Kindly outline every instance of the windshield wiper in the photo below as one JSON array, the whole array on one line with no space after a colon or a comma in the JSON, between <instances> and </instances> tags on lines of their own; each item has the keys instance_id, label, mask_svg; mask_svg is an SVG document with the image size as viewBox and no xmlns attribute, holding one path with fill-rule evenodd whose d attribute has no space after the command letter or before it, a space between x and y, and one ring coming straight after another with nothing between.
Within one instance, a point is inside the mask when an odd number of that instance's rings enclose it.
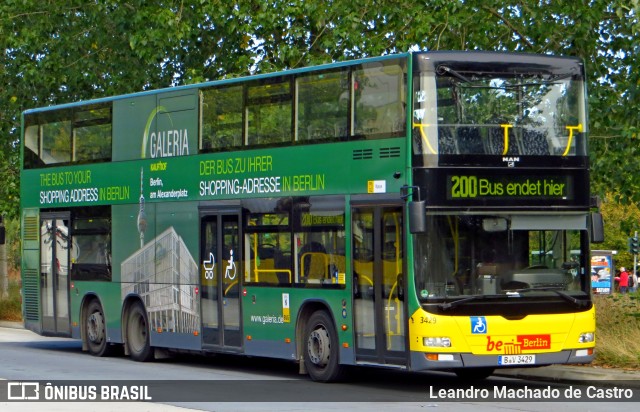
<instances>
[{"instance_id":1,"label":"windshield wiper","mask_svg":"<svg viewBox=\"0 0 640 412\"><path fill-rule=\"evenodd\" d=\"M437 73L441 75L445 74L446 73L451 75L466 83L471 83L471 80L454 70L446 66L442 65L439 65L437 69Z\"/></svg>"},{"instance_id":2,"label":"windshield wiper","mask_svg":"<svg viewBox=\"0 0 640 412\"><path fill-rule=\"evenodd\" d=\"M521 293L535 291L549 291L556 294L565 300L575 305L580 308L588 306L589 302L578 299L556 288L550 287L538 287L536 288L532 288L518 289L517 291L507 295L509 297L517 297ZM484 300L488 295L475 295L448 302L442 303L437 306L441 309L446 310L454 308L462 304L476 300Z\"/></svg>"},{"instance_id":3,"label":"windshield wiper","mask_svg":"<svg viewBox=\"0 0 640 412\"><path fill-rule=\"evenodd\" d=\"M449 302L446 302L438 305L439 308L443 310L447 310L455 307L460 305L461 304L475 300L481 299L485 299L485 295L473 295L475 296L471 296L453 301Z\"/></svg>"},{"instance_id":4,"label":"windshield wiper","mask_svg":"<svg viewBox=\"0 0 640 412\"><path fill-rule=\"evenodd\" d=\"M584 301L576 298L568 294L563 291L556 288L550 287L536 287L532 288L518 289L516 293L535 291L548 291L553 292L567 301L574 304L578 307L585 307L589 305L588 301Z\"/></svg>"}]
</instances>

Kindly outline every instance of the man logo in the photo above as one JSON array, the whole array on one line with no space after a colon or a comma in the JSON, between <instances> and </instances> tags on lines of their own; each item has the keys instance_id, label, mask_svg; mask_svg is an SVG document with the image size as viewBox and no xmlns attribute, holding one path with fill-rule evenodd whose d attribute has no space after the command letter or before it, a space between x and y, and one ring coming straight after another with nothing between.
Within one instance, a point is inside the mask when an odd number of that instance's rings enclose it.
<instances>
[{"instance_id":1,"label":"man logo","mask_svg":"<svg viewBox=\"0 0 640 412\"><path fill-rule=\"evenodd\" d=\"M506 156L502 158L502 161L507 164L508 167L515 167L516 163L520 161L520 158L518 157L508 157Z\"/></svg>"}]
</instances>

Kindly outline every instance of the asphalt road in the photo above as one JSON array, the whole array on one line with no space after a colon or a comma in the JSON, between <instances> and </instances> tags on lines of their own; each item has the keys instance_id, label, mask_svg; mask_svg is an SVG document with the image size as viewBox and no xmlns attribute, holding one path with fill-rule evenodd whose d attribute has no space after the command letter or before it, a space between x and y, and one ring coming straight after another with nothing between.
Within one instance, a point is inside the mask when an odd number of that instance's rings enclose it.
<instances>
[{"instance_id":1,"label":"asphalt road","mask_svg":"<svg viewBox=\"0 0 640 412\"><path fill-rule=\"evenodd\" d=\"M640 389L617 388L617 383L598 381L569 382L537 377L533 380L519 379L512 376L498 376L477 382L465 382L446 372L413 373L375 368L357 368L345 383L323 384L312 382L307 377L297 374L297 365L285 361L229 356L211 357L184 355L148 363L136 363L125 357L96 358L82 352L80 341L42 337L25 330L0 327L0 378L8 381L0 386L7 392L9 383L38 381L41 389L51 382L50 393L64 400L73 395L68 388L75 387L75 397L90 396L92 389L97 399L105 388L114 388L115 392L103 392L112 399L132 398L135 391L137 397L152 397L148 402L59 402L31 403L22 401L0 402L0 410L122 411L126 410L169 411L188 409L215 411L303 411L373 410L404 411L435 409L443 411L545 411L561 408L566 411L609 411L614 408L638 407L638 403L617 403L631 393L633 400L640 400ZM621 399L600 399L599 395L616 396Z\"/></svg>"}]
</instances>

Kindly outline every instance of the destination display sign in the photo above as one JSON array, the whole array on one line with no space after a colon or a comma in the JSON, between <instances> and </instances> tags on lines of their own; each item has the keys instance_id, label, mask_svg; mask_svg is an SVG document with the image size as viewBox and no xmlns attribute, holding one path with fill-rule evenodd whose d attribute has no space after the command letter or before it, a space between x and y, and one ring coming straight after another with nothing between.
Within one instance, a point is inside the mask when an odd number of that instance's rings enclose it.
<instances>
[{"instance_id":1,"label":"destination display sign","mask_svg":"<svg viewBox=\"0 0 640 412\"><path fill-rule=\"evenodd\" d=\"M549 167L530 168L458 167L439 167L435 168L414 168L413 181L414 185L420 188L420 198L425 201L427 209L452 208L486 208L495 209L516 208L520 210L543 210L548 207L556 207L564 209L582 209L590 207L590 193L587 169L576 167L553 168Z\"/></svg>"},{"instance_id":2,"label":"destination display sign","mask_svg":"<svg viewBox=\"0 0 640 412\"><path fill-rule=\"evenodd\" d=\"M513 199L532 200L536 199L569 201L574 199L574 182L572 176L564 175L529 175L524 173L516 175L476 174L451 173L447 175L446 194L447 200L455 200L462 199L469 200L500 199Z\"/></svg>"}]
</instances>

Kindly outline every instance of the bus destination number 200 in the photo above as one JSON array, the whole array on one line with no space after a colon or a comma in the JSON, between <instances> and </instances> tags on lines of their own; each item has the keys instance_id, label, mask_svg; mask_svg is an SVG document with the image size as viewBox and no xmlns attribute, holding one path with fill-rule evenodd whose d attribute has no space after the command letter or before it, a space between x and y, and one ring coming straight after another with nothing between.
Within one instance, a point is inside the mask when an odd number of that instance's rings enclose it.
<instances>
[{"instance_id":1,"label":"bus destination number 200","mask_svg":"<svg viewBox=\"0 0 640 412\"><path fill-rule=\"evenodd\" d=\"M528 177L518 178L517 181L505 181L504 178L496 177L486 177L454 175L450 177L450 191L448 195L450 199L487 197L521 197L556 198L567 199L569 191L566 179L555 177Z\"/></svg>"}]
</instances>

